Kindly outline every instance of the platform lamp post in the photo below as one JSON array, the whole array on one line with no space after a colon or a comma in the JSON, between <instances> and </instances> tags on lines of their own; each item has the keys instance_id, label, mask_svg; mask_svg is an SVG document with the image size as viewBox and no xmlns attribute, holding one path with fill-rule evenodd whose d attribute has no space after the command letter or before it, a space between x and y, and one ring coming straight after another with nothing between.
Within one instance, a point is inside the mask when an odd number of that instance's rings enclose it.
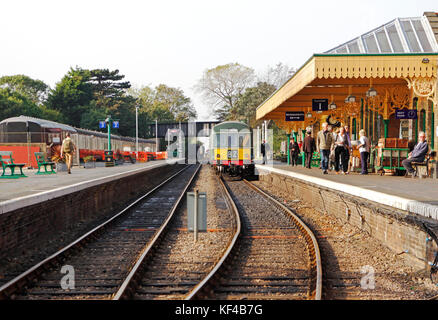
<instances>
[{"instance_id":1,"label":"platform lamp post","mask_svg":"<svg viewBox=\"0 0 438 320\"><path fill-rule=\"evenodd\" d=\"M111 167L115 165L114 160L114 154L112 150L111 141L111 129L112 125L115 128L119 128L119 120L112 119L110 114L105 120L101 121L99 121L99 128L105 128L106 125L108 129L108 150L104 150L105 158L105 166L107 167Z\"/></svg>"},{"instance_id":2,"label":"platform lamp post","mask_svg":"<svg viewBox=\"0 0 438 320\"><path fill-rule=\"evenodd\" d=\"M138 112L139 106L136 106L136 156L138 160L139 145L138 144Z\"/></svg>"},{"instance_id":3,"label":"platform lamp post","mask_svg":"<svg viewBox=\"0 0 438 320\"><path fill-rule=\"evenodd\" d=\"M158 126L157 121L158 121L156 118L155 123L155 130L156 146L156 152L158 152Z\"/></svg>"}]
</instances>

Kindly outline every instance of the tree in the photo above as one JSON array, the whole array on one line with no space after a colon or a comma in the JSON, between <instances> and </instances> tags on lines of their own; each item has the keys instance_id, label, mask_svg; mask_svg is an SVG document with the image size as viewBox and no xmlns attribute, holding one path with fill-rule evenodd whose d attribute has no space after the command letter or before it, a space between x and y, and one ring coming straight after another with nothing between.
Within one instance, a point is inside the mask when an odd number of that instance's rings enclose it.
<instances>
[{"instance_id":1,"label":"tree","mask_svg":"<svg viewBox=\"0 0 438 320\"><path fill-rule=\"evenodd\" d=\"M224 120L224 116L234 107L237 100L247 87L248 88L252 84L255 77L254 70L236 63L229 63L231 64L221 65L214 68L206 70L201 78L195 87L196 91L202 94L204 100L212 105L213 112L219 120Z\"/></svg>"},{"instance_id":2,"label":"tree","mask_svg":"<svg viewBox=\"0 0 438 320\"><path fill-rule=\"evenodd\" d=\"M296 71L294 68L290 67L287 65L280 62L281 63L279 63L273 67L269 66L266 71L259 79L260 82L265 82L272 85L277 89L278 89L287 81L291 78Z\"/></svg>"},{"instance_id":3,"label":"tree","mask_svg":"<svg viewBox=\"0 0 438 320\"><path fill-rule=\"evenodd\" d=\"M145 86L139 89L132 89L128 90L129 94L136 98L137 103L140 107L139 114L145 114L147 121L153 121L156 119L161 122L166 121L186 121L197 116L196 110L194 108L190 98L186 97L181 89L177 88L173 88L163 84L160 84L153 89L149 86Z\"/></svg>"},{"instance_id":4,"label":"tree","mask_svg":"<svg viewBox=\"0 0 438 320\"><path fill-rule=\"evenodd\" d=\"M169 87L163 84L159 84L155 89L155 96L153 101L153 105L162 107L169 110L173 116L175 121L188 121L189 119L196 118L197 114L194 108L190 98L186 97L181 89Z\"/></svg>"},{"instance_id":5,"label":"tree","mask_svg":"<svg viewBox=\"0 0 438 320\"><path fill-rule=\"evenodd\" d=\"M25 96L8 88L0 88L0 119L3 119L22 115L35 117L38 113L38 109L36 105Z\"/></svg>"},{"instance_id":6,"label":"tree","mask_svg":"<svg viewBox=\"0 0 438 320\"><path fill-rule=\"evenodd\" d=\"M46 101L49 90L49 86L42 81L33 79L25 75L14 75L12 76L4 76L0 78L0 87L4 88L8 88L14 92L17 92L26 97L35 104L41 105Z\"/></svg>"},{"instance_id":7,"label":"tree","mask_svg":"<svg viewBox=\"0 0 438 320\"><path fill-rule=\"evenodd\" d=\"M82 114L79 126L81 128L100 131L104 132L102 131L104 130L98 130L98 122L101 120L105 119L107 117L107 113L103 110L97 108L96 103L93 99L88 106L80 106L79 108L84 110L84 113Z\"/></svg>"},{"instance_id":8,"label":"tree","mask_svg":"<svg viewBox=\"0 0 438 320\"><path fill-rule=\"evenodd\" d=\"M110 71L109 69L95 69L90 71L90 76L87 81L91 86L93 93L94 100L96 100L96 106L99 108L112 108L114 104L117 104L118 100L124 99L125 90L130 88L131 86L129 82L120 82L125 76L119 74L119 70Z\"/></svg>"},{"instance_id":9,"label":"tree","mask_svg":"<svg viewBox=\"0 0 438 320\"><path fill-rule=\"evenodd\" d=\"M52 110L44 106L39 106L33 102L30 98L20 93L9 88L0 88L0 119L4 119L21 115L35 117L55 121L60 121L61 117L60 113L58 111Z\"/></svg>"},{"instance_id":10,"label":"tree","mask_svg":"<svg viewBox=\"0 0 438 320\"><path fill-rule=\"evenodd\" d=\"M63 122L75 126L79 126L82 118L83 113L87 111L88 106L93 98L93 92L91 84L89 83L90 75L90 71L78 67L75 69L71 68L67 74L63 77L61 81L56 84L55 89L50 91L47 101L47 108L57 110L63 115Z\"/></svg>"},{"instance_id":11,"label":"tree","mask_svg":"<svg viewBox=\"0 0 438 320\"><path fill-rule=\"evenodd\" d=\"M255 87L247 88L243 94L239 98L236 102L234 106L230 111L229 115L227 116L226 120L236 120L246 122L250 127L255 127L256 123L256 111L257 107L267 99L276 89L274 85L263 82L259 82Z\"/></svg>"}]
</instances>

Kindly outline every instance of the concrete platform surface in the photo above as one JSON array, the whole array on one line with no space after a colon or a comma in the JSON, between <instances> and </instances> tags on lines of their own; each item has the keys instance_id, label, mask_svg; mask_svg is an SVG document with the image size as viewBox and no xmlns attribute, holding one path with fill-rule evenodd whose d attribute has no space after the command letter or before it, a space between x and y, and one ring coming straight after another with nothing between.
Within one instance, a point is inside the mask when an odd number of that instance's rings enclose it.
<instances>
[{"instance_id":1,"label":"concrete platform surface","mask_svg":"<svg viewBox=\"0 0 438 320\"><path fill-rule=\"evenodd\" d=\"M315 183L324 187L340 191L393 207L436 219L438 219L438 179L425 178L421 179L417 178L407 178L399 176L381 176L376 174L362 175L355 173L351 173L348 175L338 175L333 171L327 175L323 175L322 170L316 168L308 169L300 166L296 167L285 165L274 164L273 166L256 165L257 168L285 175L311 183Z\"/></svg>"},{"instance_id":2,"label":"concrete platform surface","mask_svg":"<svg viewBox=\"0 0 438 320\"><path fill-rule=\"evenodd\" d=\"M76 166L72 168L72 175L65 172L58 172L57 174L45 175L34 175L38 170L22 170L27 178L11 179L0 179L0 214L14 210L21 207L48 200L58 196L77 191L102 183L147 170L168 164L166 160L160 160L150 162L133 164L127 163L113 167L99 167L88 169Z\"/></svg>"}]
</instances>

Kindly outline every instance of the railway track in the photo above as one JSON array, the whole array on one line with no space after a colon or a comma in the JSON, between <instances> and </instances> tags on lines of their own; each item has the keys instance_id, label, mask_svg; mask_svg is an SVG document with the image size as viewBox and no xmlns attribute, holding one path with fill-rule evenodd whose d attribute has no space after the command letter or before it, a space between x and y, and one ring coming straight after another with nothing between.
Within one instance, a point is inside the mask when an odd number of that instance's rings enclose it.
<instances>
[{"instance_id":1,"label":"railway track","mask_svg":"<svg viewBox=\"0 0 438 320\"><path fill-rule=\"evenodd\" d=\"M322 272L320 255L316 239L309 228L292 212L280 203L247 181L234 181L226 183L241 217L242 223L242 228L238 241L234 246L223 264L216 273L206 280L203 288L190 297L196 299L294 299L321 299Z\"/></svg>"},{"instance_id":2,"label":"railway track","mask_svg":"<svg viewBox=\"0 0 438 320\"><path fill-rule=\"evenodd\" d=\"M198 171L200 166L190 166L184 168L117 214L72 243L0 287L0 299L108 299L115 294L138 259L147 248L152 239L157 238L162 230ZM66 280L69 275L68 280L74 279L74 283Z\"/></svg>"},{"instance_id":3,"label":"railway track","mask_svg":"<svg viewBox=\"0 0 438 320\"><path fill-rule=\"evenodd\" d=\"M184 207L180 206L178 211L159 237L150 243L149 248L145 250L120 289L114 296L113 300L124 299L146 300L167 299L190 300L199 294L204 288L209 279L214 276L228 256L235 243L240 232L240 221L238 212L225 188L216 181L213 175L213 181L201 181L196 183L204 188L208 182L213 183L207 196L225 204L226 209L220 210L213 204L211 209L219 217L218 224L224 234L218 238L209 233L199 236L203 238L194 243L192 234L187 232Z\"/></svg>"}]
</instances>

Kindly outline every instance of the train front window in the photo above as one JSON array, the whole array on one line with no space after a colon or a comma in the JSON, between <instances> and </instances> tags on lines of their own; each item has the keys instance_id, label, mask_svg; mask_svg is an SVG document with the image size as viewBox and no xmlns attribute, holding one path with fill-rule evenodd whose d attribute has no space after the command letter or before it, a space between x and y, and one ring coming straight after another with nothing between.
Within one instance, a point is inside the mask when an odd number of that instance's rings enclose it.
<instances>
[{"instance_id":1,"label":"train front window","mask_svg":"<svg viewBox=\"0 0 438 320\"><path fill-rule=\"evenodd\" d=\"M238 147L239 143L237 130L236 132L228 130L221 130L219 134L219 147L222 148L234 148Z\"/></svg>"}]
</instances>

